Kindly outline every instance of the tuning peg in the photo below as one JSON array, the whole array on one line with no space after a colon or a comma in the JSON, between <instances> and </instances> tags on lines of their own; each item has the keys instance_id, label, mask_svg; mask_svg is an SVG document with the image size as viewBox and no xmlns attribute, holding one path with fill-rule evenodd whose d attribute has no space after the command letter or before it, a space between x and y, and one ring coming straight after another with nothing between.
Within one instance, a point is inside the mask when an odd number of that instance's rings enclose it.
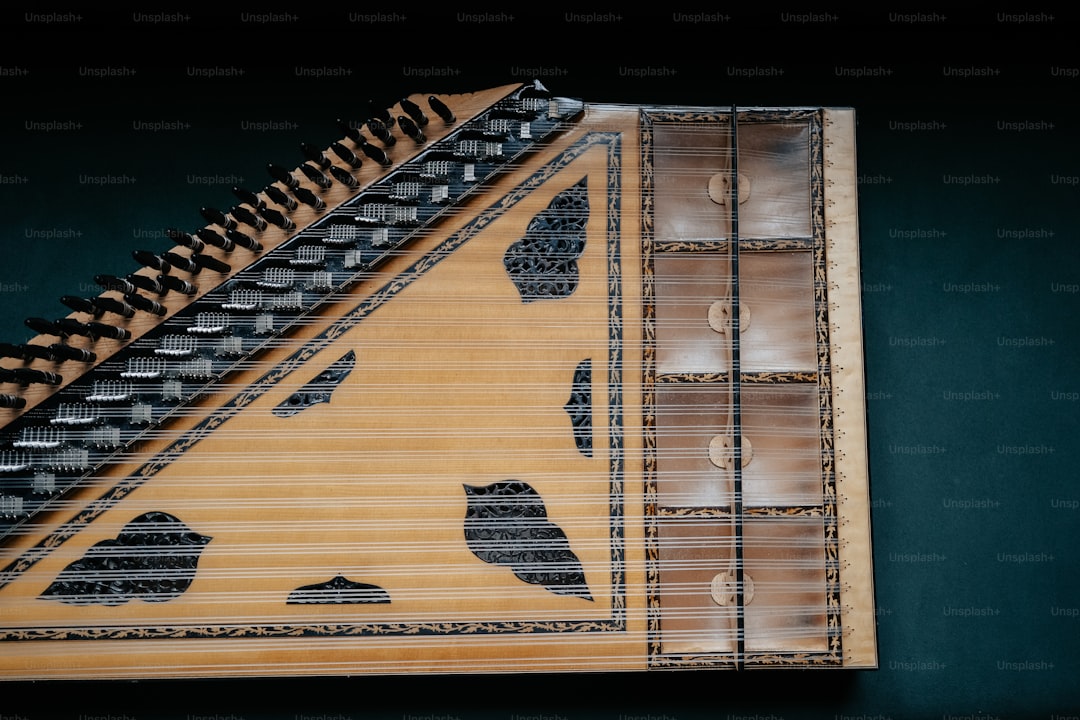
<instances>
[{"instance_id":1,"label":"tuning peg","mask_svg":"<svg viewBox=\"0 0 1080 720\"><path fill-rule=\"evenodd\" d=\"M327 169L331 165L331 161L324 155L323 151L305 142L300 142L301 150L304 156L319 167L323 169Z\"/></svg>"},{"instance_id":2,"label":"tuning peg","mask_svg":"<svg viewBox=\"0 0 1080 720\"><path fill-rule=\"evenodd\" d=\"M159 295L163 295L168 291L162 284L152 277L136 273L128 275L126 279L132 286L132 290L139 288Z\"/></svg>"},{"instance_id":3,"label":"tuning peg","mask_svg":"<svg viewBox=\"0 0 1080 720\"><path fill-rule=\"evenodd\" d=\"M24 398L8 394L0 394L0 408L12 409L19 410L25 408L26 404L26 400Z\"/></svg>"},{"instance_id":4,"label":"tuning peg","mask_svg":"<svg viewBox=\"0 0 1080 720\"><path fill-rule=\"evenodd\" d=\"M290 189L293 189L299 185L299 180L289 171L270 162L267 166L268 173L276 180L280 182Z\"/></svg>"},{"instance_id":5,"label":"tuning peg","mask_svg":"<svg viewBox=\"0 0 1080 720\"><path fill-rule=\"evenodd\" d=\"M353 175L345 169L332 164L329 170L334 179L352 189L355 189L359 187L359 183Z\"/></svg>"},{"instance_id":6,"label":"tuning peg","mask_svg":"<svg viewBox=\"0 0 1080 720\"><path fill-rule=\"evenodd\" d=\"M129 305L113 298L103 296L100 296L89 299L91 303L102 311L119 315L126 318L133 317L134 311Z\"/></svg>"},{"instance_id":7,"label":"tuning peg","mask_svg":"<svg viewBox=\"0 0 1080 720\"><path fill-rule=\"evenodd\" d=\"M239 221L252 227L261 232L266 229L266 221L244 206L237 206L232 209L231 214ZM261 203L255 208L260 212L265 209L265 204Z\"/></svg>"},{"instance_id":8,"label":"tuning peg","mask_svg":"<svg viewBox=\"0 0 1080 720\"><path fill-rule=\"evenodd\" d=\"M349 139L355 143L360 145L366 142L359 130L347 122L342 119L338 119L336 122L340 131Z\"/></svg>"},{"instance_id":9,"label":"tuning peg","mask_svg":"<svg viewBox=\"0 0 1080 720\"><path fill-rule=\"evenodd\" d=\"M160 316L164 316L167 312L164 306L135 292L124 294L124 300L134 308Z\"/></svg>"},{"instance_id":10,"label":"tuning peg","mask_svg":"<svg viewBox=\"0 0 1080 720\"><path fill-rule=\"evenodd\" d=\"M203 228L196 231L199 238L203 240L206 244L215 246L226 252L231 252L234 247L233 242L226 237L215 231L208 228Z\"/></svg>"},{"instance_id":11,"label":"tuning peg","mask_svg":"<svg viewBox=\"0 0 1080 720\"><path fill-rule=\"evenodd\" d=\"M20 346L5 342L0 342L0 357L8 357L23 360L30 359L31 356L26 353L23 349L26 346Z\"/></svg>"},{"instance_id":12,"label":"tuning peg","mask_svg":"<svg viewBox=\"0 0 1080 720\"><path fill-rule=\"evenodd\" d=\"M115 326L91 321L86 324L92 334L91 337L96 339L101 337L124 341L130 339L131 335L128 330Z\"/></svg>"},{"instance_id":13,"label":"tuning peg","mask_svg":"<svg viewBox=\"0 0 1080 720\"><path fill-rule=\"evenodd\" d=\"M427 117L422 110L417 104L406 98L400 101L399 105L404 112L415 122L418 127L423 127L427 125L429 121ZM400 116L399 118L399 126L400 124Z\"/></svg>"},{"instance_id":14,"label":"tuning peg","mask_svg":"<svg viewBox=\"0 0 1080 720\"><path fill-rule=\"evenodd\" d=\"M228 273L231 269L230 265L211 256L199 254L192 254L191 259L195 265L221 273Z\"/></svg>"},{"instance_id":15,"label":"tuning peg","mask_svg":"<svg viewBox=\"0 0 1080 720\"><path fill-rule=\"evenodd\" d=\"M198 266L187 257L182 256L170 251L163 253L163 258L179 270L190 273L196 273L202 269Z\"/></svg>"},{"instance_id":16,"label":"tuning peg","mask_svg":"<svg viewBox=\"0 0 1080 720\"><path fill-rule=\"evenodd\" d=\"M63 380L62 376L56 373L51 372L25 368L18 368L14 370L21 384L46 384L56 386L62 384Z\"/></svg>"},{"instance_id":17,"label":"tuning peg","mask_svg":"<svg viewBox=\"0 0 1080 720\"><path fill-rule=\"evenodd\" d=\"M0 382L13 382L24 386L31 384L47 384L55 386L62 384L63 380L62 376L56 373L26 368L20 368L12 369L0 368Z\"/></svg>"},{"instance_id":18,"label":"tuning peg","mask_svg":"<svg viewBox=\"0 0 1080 720\"><path fill-rule=\"evenodd\" d=\"M165 231L167 237L176 244L190 249L194 252L200 252L204 247L203 243L195 237L188 233L172 228L167 228Z\"/></svg>"},{"instance_id":19,"label":"tuning peg","mask_svg":"<svg viewBox=\"0 0 1080 720\"><path fill-rule=\"evenodd\" d=\"M365 143L361 147L363 153L373 160L384 166L390 166L392 162L387 154L380 148L370 143Z\"/></svg>"},{"instance_id":20,"label":"tuning peg","mask_svg":"<svg viewBox=\"0 0 1080 720\"><path fill-rule=\"evenodd\" d=\"M385 123L377 118L372 118L367 121L367 126L372 135L386 146L389 147L396 144L396 139L390 131Z\"/></svg>"},{"instance_id":21,"label":"tuning peg","mask_svg":"<svg viewBox=\"0 0 1080 720\"><path fill-rule=\"evenodd\" d=\"M453 124L456 120L455 116L448 106L437 97L433 95L428 97L428 103L431 109L447 124Z\"/></svg>"},{"instance_id":22,"label":"tuning peg","mask_svg":"<svg viewBox=\"0 0 1080 720\"><path fill-rule=\"evenodd\" d=\"M94 281L105 290L113 290L123 293L132 292L136 289L133 284L127 280L110 275L102 274L94 275Z\"/></svg>"},{"instance_id":23,"label":"tuning peg","mask_svg":"<svg viewBox=\"0 0 1080 720\"><path fill-rule=\"evenodd\" d=\"M322 199L306 188L302 187L293 191L296 198L305 204L310 206L320 211L326 207L325 203Z\"/></svg>"},{"instance_id":24,"label":"tuning peg","mask_svg":"<svg viewBox=\"0 0 1080 720\"><path fill-rule=\"evenodd\" d=\"M58 322L48 320L38 317L29 317L24 320L24 324L36 333L44 335L52 335L65 338L66 334Z\"/></svg>"},{"instance_id":25,"label":"tuning peg","mask_svg":"<svg viewBox=\"0 0 1080 720\"><path fill-rule=\"evenodd\" d=\"M274 202L284 207L290 212L296 209L298 205L296 200L286 194L279 188L273 185L269 185L264 190L268 197ZM261 213L265 216L265 210Z\"/></svg>"},{"instance_id":26,"label":"tuning peg","mask_svg":"<svg viewBox=\"0 0 1080 720\"><path fill-rule=\"evenodd\" d=\"M28 343L19 346L23 353L25 359L29 360L34 358L52 361L54 357L47 347L35 344Z\"/></svg>"},{"instance_id":27,"label":"tuning peg","mask_svg":"<svg viewBox=\"0 0 1080 720\"><path fill-rule=\"evenodd\" d=\"M207 222L218 225L226 229L234 229L236 226L236 222L221 211L215 208L205 207L200 208L200 213Z\"/></svg>"},{"instance_id":28,"label":"tuning peg","mask_svg":"<svg viewBox=\"0 0 1080 720\"><path fill-rule=\"evenodd\" d=\"M196 286L189 282L170 275L162 275L157 278L161 284L168 289L183 293L187 295L194 295L197 291Z\"/></svg>"},{"instance_id":29,"label":"tuning peg","mask_svg":"<svg viewBox=\"0 0 1080 720\"><path fill-rule=\"evenodd\" d=\"M49 346L49 350L57 360L72 360L84 362L94 362L97 358L96 354L90 351L58 343Z\"/></svg>"},{"instance_id":30,"label":"tuning peg","mask_svg":"<svg viewBox=\"0 0 1080 720\"><path fill-rule=\"evenodd\" d=\"M94 315L99 315L103 312L89 300L76 296L65 295L60 298L60 302L66 306L77 312L82 312Z\"/></svg>"},{"instance_id":31,"label":"tuning peg","mask_svg":"<svg viewBox=\"0 0 1080 720\"><path fill-rule=\"evenodd\" d=\"M295 223L278 211L271 208L268 208L262 211L262 217L268 222L282 229L290 230L295 228Z\"/></svg>"},{"instance_id":32,"label":"tuning peg","mask_svg":"<svg viewBox=\"0 0 1080 720\"><path fill-rule=\"evenodd\" d=\"M375 118L383 122L388 128L392 128L395 122L394 118L389 109L385 106L370 102L368 115L366 116Z\"/></svg>"},{"instance_id":33,"label":"tuning peg","mask_svg":"<svg viewBox=\"0 0 1080 720\"><path fill-rule=\"evenodd\" d=\"M398 119L398 124L404 133L414 140L418 144L422 144L426 142L426 138L420 127L409 118L401 115Z\"/></svg>"},{"instance_id":34,"label":"tuning peg","mask_svg":"<svg viewBox=\"0 0 1080 720\"><path fill-rule=\"evenodd\" d=\"M344 162L353 168L360 168L362 165L362 160L351 150L340 143L335 141L330 146L331 150Z\"/></svg>"},{"instance_id":35,"label":"tuning peg","mask_svg":"<svg viewBox=\"0 0 1080 720\"><path fill-rule=\"evenodd\" d=\"M80 335L90 337L91 333L89 327L85 324L71 318L60 318L55 323L62 332L61 337L64 338L74 335Z\"/></svg>"},{"instance_id":36,"label":"tuning peg","mask_svg":"<svg viewBox=\"0 0 1080 720\"><path fill-rule=\"evenodd\" d=\"M241 202L249 204L252 208L261 209L264 205L264 201L255 193L242 187L235 186L230 190Z\"/></svg>"},{"instance_id":37,"label":"tuning peg","mask_svg":"<svg viewBox=\"0 0 1080 720\"><path fill-rule=\"evenodd\" d=\"M308 163L304 163L300 167L301 172L312 182L323 189L329 189L332 185L332 180L316 167Z\"/></svg>"},{"instance_id":38,"label":"tuning peg","mask_svg":"<svg viewBox=\"0 0 1080 720\"><path fill-rule=\"evenodd\" d=\"M148 251L136 250L131 253L135 260L144 266L160 272L166 275L171 269L171 265L163 258Z\"/></svg>"},{"instance_id":39,"label":"tuning peg","mask_svg":"<svg viewBox=\"0 0 1080 720\"><path fill-rule=\"evenodd\" d=\"M238 230L226 230L226 237L239 246L255 252L260 252L262 248L261 244L249 236Z\"/></svg>"}]
</instances>

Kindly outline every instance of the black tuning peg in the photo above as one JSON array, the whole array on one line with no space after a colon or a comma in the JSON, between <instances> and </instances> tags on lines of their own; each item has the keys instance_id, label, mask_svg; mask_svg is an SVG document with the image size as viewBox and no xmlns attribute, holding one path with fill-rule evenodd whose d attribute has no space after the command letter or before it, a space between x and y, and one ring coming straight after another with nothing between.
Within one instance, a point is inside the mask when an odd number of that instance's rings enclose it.
<instances>
[{"instance_id":1,"label":"black tuning peg","mask_svg":"<svg viewBox=\"0 0 1080 720\"><path fill-rule=\"evenodd\" d=\"M396 139L383 121L377 118L372 118L367 121L367 126L372 135L384 145L388 147L392 146L396 144Z\"/></svg>"},{"instance_id":2,"label":"black tuning peg","mask_svg":"<svg viewBox=\"0 0 1080 720\"><path fill-rule=\"evenodd\" d=\"M154 314L160 316L164 316L167 312L164 306L135 292L124 294L124 300L135 309Z\"/></svg>"},{"instance_id":3,"label":"black tuning peg","mask_svg":"<svg viewBox=\"0 0 1080 720\"><path fill-rule=\"evenodd\" d=\"M288 170L272 163L267 164L267 170L271 177L280 182L290 189L295 189L299 184L299 180Z\"/></svg>"},{"instance_id":4,"label":"black tuning peg","mask_svg":"<svg viewBox=\"0 0 1080 720\"><path fill-rule=\"evenodd\" d=\"M97 358L96 354L88 350L77 348L67 345L57 343L49 346L49 350L57 360L71 360L83 362L94 362Z\"/></svg>"},{"instance_id":5,"label":"black tuning peg","mask_svg":"<svg viewBox=\"0 0 1080 720\"><path fill-rule=\"evenodd\" d=\"M326 170L331 164L331 162L320 149L307 143L301 142L301 150L306 159L314 163L319 167Z\"/></svg>"},{"instance_id":6,"label":"black tuning peg","mask_svg":"<svg viewBox=\"0 0 1080 720\"><path fill-rule=\"evenodd\" d=\"M102 314L103 311L93 304L90 300L76 296L65 295L60 298L60 302L66 306L77 312L82 312L94 315L96 316Z\"/></svg>"},{"instance_id":7,"label":"black tuning peg","mask_svg":"<svg viewBox=\"0 0 1080 720\"><path fill-rule=\"evenodd\" d=\"M266 221L244 206L237 206L232 209L231 214L239 221L254 228L260 232L266 229ZM261 204L255 208L260 212L265 209L265 204Z\"/></svg>"},{"instance_id":8,"label":"black tuning peg","mask_svg":"<svg viewBox=\"0 0 1080 720\"><path fill-rule=\"evenodd\" d=\"M135 310L125 303L110 297L103 296L99 296L90 299L91 303L102 311L119 315L126 318L133 317Z\"/></svg>"},{"instance_id":9,"label":"black tuning peg","mask_svg":"<svg viewBox=\"0 0 1080 720\"><path fill-rule=\"evenodd\" d=\"M257 210L262 208L264 204L263 200L255 193L242 187L235 186L230 190L241 202L246 203Z\"/></svg>"},{"instance_id":10,"label":"black tuning peg","mask_svg":"<svg viewBox=\"0 0 1080 720\"><path fill-rule=\"evenodd\" d=\"M308 163L304 163L300 167L301 172L312 182L323 189L329 189L332 185L332 180L328 177L318 168Z\"/></svg>"},{"instance_id":11,"label":"black tuning peg","mask_svg":"<svg viewBox=\"0 0 1080 720\"><path fill-rule=\"evenodd\" d=\"M27 360L31 358L23 349L26 346L20 346L5 342L0 342L0 357L8 357L23 360Z\"/></svg>"},{"instance_id":12,"label":"black tuning peg","mask_svg":"<svg viewBox=\"0 0 1080 720\"><path fill-rule=\"evenodd\" d=\"M221 211L215 208L205 207L200 208L200 213L206 221L220 226L226 229L234 229L236 226L236 222Z\"/></svg>"},{"instance_id":13,"label":"black tuning peg","mask_svg":"<svg viewBox=\"0 0 1080 720\"><path fill-rule=\"evenodd\" d=\"M330 147L333 152L344 162L353 168L360 168L362 165L362 160L350 149L338 142L333 142Z\"/></svg>"},{"instance_id":14,"label":"black tuning peg","mask_svg":"<svg viewBox=\"0 0 1080 720\"><path fill-rule=\"evenodd\" d=\"M353 175L345 169L335 165L331 165L329 169L330 174L339 182L345 185L351 189L355 189L359 187L359 183Z\"/></svg>"},{"instance_id":15,"label":"black tuning peg","mask_svg":"<svg viewBox=\"0 0 1080 720\"><path fill-rule=\"evenodd\" d=\"M190 258L179 255L171 251L163 253L163 258L170 263L176 268L182 271L190 273L197 273L202 269L189 259Z\"/></svg>"},{"instance_id":16,"label":"black tuning peg","mask_svg":"<svg viewBox=\"0 0 1080 720\"><path fill-rule=\"evenodd\" d=\"M420 127L409 118L401 115L398 119L398 124L404 133L411 138L418 144L422 144L426 142L426 138Z\"/></svg>"},{"instance_id":17,"label":"black tuning peg","mask_svg":"<svg viewBox=\"0 0 1080 720\"><path fill-rule=\"evenodd\" d=\"M350 140L359 145L363 144L366 141L358 129L343 119L338 119L336 122L340 131Z\"/></svg>"},{"instance_id":18,"label":"black tuning peg","mask_svg":"<svg viewBox=\"0 0 1080 720\"><path fill-rule=\"evenodd\" d=\"M135 260L144 266L160 272L166 275L171 269L171 265L163 258L151 252L142 250L136 250L131 252Z\"/></svg>"},{"instance_id":19,"label":"black tuning peg","mask_svg":"<svg viewBox=\"0 0 1080 720\"><path fill-rule=\"evenodd\" d=\"M87 324L78 321L71 318L61 318L54 322L62 331L61 337L69 337L72 335L81 335L89 337L91 333Z\"/></svg>"},{"instance_id":20,"label":"black tuning peg","mask_svg":"<svg viewBox=\"0 0 1080 720\"><path fill-rule=\"evenodd\" d=\"M234 247L233 242L226 237L215 231L208 228L203 228L196 231L199 238L203 240L206 244L215 246L227 252L231 252Z\"/></svg>"},{"instance_id":21,"label":"black tuning peg","mask_svg":"<svg viewBox=\"0 0 1080 720\"><path fill-rule=\"evenodd\" d=\"M90 337L91 334L89 328L86 324L70 318L61 318L56 321L56 325L63 331L60 337L65 338L74 335L80 335Z\"/></svg>"},{"instance_id":22,"label":"black tuning peg","mask_svg":"<svg viewBox=\"0 0 1080 720\"><path fill-rule=\"evenodd\" d=\"M136 287L128 280L110 275L101 274L94 277L94 281L105 290L111 290L123 293L134 292Z\"/></svg>"},{"instance_id":23,"label":"black tuning peg","mask_svg":"<svg viewBox=\"0 0 1080 720\"><path fill-rule=\"evenodd\" d=\"M228 273L231 269L230 265L211 256L200 254L193 254L190 259L197 267L209 269L221 273Z\"/></svg>"},{"instance_id":24,"label":"black tuning peg","mask_svg":"<svg viewBox=\"0 0 1080 720\"><path fill-rule=\"evenodd\" d=\"M387 107L371 102L369 105L369 111L367 114L368 117L372 117L380 120L389 128L393 127L395 121L393 116Z\"/></svg>"},{"instance_id":25,"label":"black tuning peg","mask_svg":"<svg viewBox=\"0 0 1080 720\"><path fill-rule=\"evenodd\" d=\"M400 101L399 105L404 112L415 122L418 127L423 127L427 125L429 121L427 117L422 110L417 104L406 98ZM400 116L399 118L399 126L400 124Z\"/></svg>"},{"instance_id":26,"label":"black tuning peg","mask_svg":"<svg viewBox=\"0 0 1080 720\"><path fill-rule=\"evenodd\" d=\"M31 384L45 384L57 386L63 383L63 377L56 373L26 368L20 368L12 369L0 368L0 382L13 382L24 386Z\"/></svg>"},{"instance_id":27,"label":"black tuning peg","mask_svg":"<svg viewBox=\"0 0 1080 720\"><path fill-rule=\"evenodd\" d=\"M23 368L17 368L15 372L21 384L45 384L57 386L63 383L63 379L61 375L52 372Z\"/></svg>"},{"instance_id":28,"label":"black tuning peg","mask_svg":"<svg viewBox=\"0 0 1080 720\"><path fill-rule=\"evenodd\" d=\"M19 346L23 353L25 359L29 360L34 358L52 361L54 357L47 347L40 345L27 343L23 345Z\"/></svg>"},{"instance_id":29,"label":"black tuning peg","mask_svg":"<svg viewBox=\"0 0 1080 720\"><path fill-rule=\"evenodd\" d=\"M93 321L85 324L89 327L92 338L101 338L101 337L124 341L130 339L131 335L129 331L123 328Z\"/></svg>"},{"instance_id":30,"label":"black tuning peg","mask_svg":"<svg viewBox=\"0 0 1080 720\"><path fill-rule=\"evenodd\" d=\"M23 398L18 396L7 394L0 394L0 408L15 409L17 410L25 408L26 404L26 400Z\"/></svg>"},{"instance_id":31,"label":"black tuning peg","mask_svg":"<svg viewBox=\"0 0 1080 720\"><path fill-rule=\"evenodd\" d=\"M365 143L361 147L362 151L371 159L384 166L390 166L392 162L386 152L380 148L370 143Z\"/></svg>"},{"instance_id":32,"label":"black tuning peg","mask_svg":"<svg viewBox=\"0 0 1080 720\"><path fill-rule=\"evenodd\" d=\"M51 335L65 338L66 334L58 322L48 320L38 317L29 317L24 320L24 324L29 328L35 332L42 335Z\"/></svg>"},{"instance_id":33,"label":"black tuning peg","mask_svg":"<svg viewBox=\"0 0 1080 720\"><path fill-rule=\"evenodd\" d=\"M301 202L317 210L321 210L326 207L325 202L311 191L306 188L302 187L293 191L295 196Z\"/></svg>"},{"instance_id":34,"label":"black tuning peg","mask_svg":"<svg viewBox=\"0 0 1080 720\"><path fill-rule=\"evenodd\" d=\"M431 109L447 124L453 124L456 120L455 116L448 106L437 97L433 95L428 97L428 103Z\"/></svg>"},{"instance_id":35,"label":"black tuning peg","mask_svg":"<svg viewBox=\"0 0 1080 720\"><path fill-rule=\"evenodd\" d=\"M190 248L193 252L200 252L204 247L203 243L198 239L190 234L173 228L167 228L165 231L167 237L179 246Z\"/></svg>"},{"instance_id":36,"label":"black tuning peg","mask_svg":"<svg viewBox=\"0 0 1080 720\"><path fill-rule=\"evenodd\" d=\"M274 202L286 208L290 212L296 209L298 205L296 200L285 193L279 188L273 185L269 185L264 190L267 196ZM265 209L262 214L265 216Z\"/></svg>"},{"instance_id":37,"label":"black tuning peg","mask_svg":"<svg viewBox=\"0 0 1080 720\"><path fill-rule=\"evenodd\" d=\"M290 230L295 228L295 223L278 211L272 208L268 208L262 211L262 217L268 222L284 230Z\"/></svg>"},{"instance_id":38,"label":"black tuning peg","mask_svg":"<svg viewBox=\"0 0 1080 720\"><path fill-rule=\"evenodd\" d=\"M262 248L261 244L254 239L239 230L226 230L226 237L238 246L242 247L255 252L260 252Z\"/></svg>"},{"instance_id":39,"label":"black tuning peg","mask_svg":"<svg viewBox=\"0 0 1080 720\"><path fill-rule=\"evenodd\" d=\"M162 275L157 278L161 284L170 290L176 291L188 295L194 295L197 291L196 286L189 282L173 276L167 275Z\"/></svg>"},{"instance_id":40,"label":"black tuning peg","mask_svg":"<svg viewBox=\"0 0 1080 720\"><path fill-rule=\"evenodd\" d=\"M18 346L5 342L0 342L0 357L9 357L19 359L24 359L24 355Z\"/></svg>"},{"instance_id":41,"label":"black tuning peg","mask_svg":"<svg viewBox=\"0 0 1080 720\"><path fill-rule=\"evenodd\" d=\"M161 283L154 278L149 276L136 273L127 275L126 281L131 284L133 289L138 288L160 295L164 295L168 290Z\"/></svg>"}]
</instances>

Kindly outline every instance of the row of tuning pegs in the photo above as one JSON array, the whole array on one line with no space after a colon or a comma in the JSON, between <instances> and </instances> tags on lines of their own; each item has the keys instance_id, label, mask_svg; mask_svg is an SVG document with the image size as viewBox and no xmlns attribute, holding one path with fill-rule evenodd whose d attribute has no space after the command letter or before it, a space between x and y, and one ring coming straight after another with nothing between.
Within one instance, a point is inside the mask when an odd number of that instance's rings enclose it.
<instances>
[{"instance_id":1,"label":"row of tuning pegs","mask_svg":"<svg viewBox=\"0 0 1080 720\"><path fill-rule=\"evenodd\" d=\"M339 119L338 126L353 147L335 140L328 148L348 169L334 163L324 150L303 141L299 147L306 161L298 167L299 172L320 190L329 190L336 181L354 190L360 185L350 170L362 168L365 157L384 167L391 165L392 161L384 148L396 145L396 139L392 131L394 125L420 145L427 141L422 129L430 123L428 116L415 102L405 98L398 103L403 113L395 118L388 109L375 109L364 125L382 147L372 142L355 125ZM204 209L204 218L226 229L224 237L212 230L205 231L228 240L231 234L237 234L236 223L241 223L261 232L270 224L286 230L296 227L286 214L271 206L257 193L241 187L233 187L232 192L242 202L226 214L216 210ZM292 213L301 203L320 211L325 208L325 202L319 195L303 185L296 174L284 167L269 162L267 169L269 176L283 187L271 183L261 191L272 203ZM448 125L457 121L455 115L445 103L435 96L428 96L429 108Z\"/></svg>"},{"instance_id":2,"label":"row of tuning pegs","mask_svg":"<svg viewBox=\"0 0 1080 720\"><path fill-rule=\"evenodd\" d=\"M231 191L242 202L227 213L205 206L199 212L208 223L222 230L204 226L193 234L171 228L166 230L167 238L190 251L187 255L169 251L158 253L135 249L131 255L142 266L157 271L157 277L133 272L124 278L108 275L94 276L101 288L120 292L122 299L106 296L89 297L62 296L61 303L96 319L84 323L68 317L52 321L36 317L26 318L25 325L40 335L51 335L63 339L76 335L92 339L107 338L124 341L130 338L129 330L96 320L109 313L127 319L140 311L159 316L167 315L165 306L139 292L143 291L161 296L173 291L193 296L198 290L192 282L171 274L174 269L194 275L204 270L222 273L231 272L231 265L205 252L208 245L229 253L239 246L258 253L263 247L253 236L239 229L241 223L261 233L270 224L288 231L296 226L283 212L268 206L258 194L236 186ZM420 105L406 98L397 103L403 112L395 118L388 109L374 108L365 124L371 136L385 147L395 146L394 125L417 144L426 143L424 129L431 121ZM262 190L268 199L291 212L301 203L322 210L326 202L302 184L291 171L271 163L267 168L270 176L288 189L288 194L272 183ZM300 147L306 161L298 170L322 191L330 188L335 180L354 190L359 185L352 173L329 160L324 151L303 142ZM386 151L368 140L356 127L339 119L338 126L357 150L335 140L329 150L354 171L363 166L363 156L385 167L392 163ZM37 359L59 362L67 360L94 362L97 356L92 351L60 343L45 345L0 343L0 356L30 361ZM61 376L46 371L0 368L0 382L60 384ZM427 97L429 109L447 125L457 122L453 111L435 95ZM0 394L0 407L22 407L26 402L15 396Z\"/></svg>"},{"instance_id":3,"label":"row of tuning pegs","mask_svg":"<svg viewBox=\"0 0 1080 720\"><path fill-rule=\"evenodd\" d=\"M96 275L93 280L105 290L120 292L120 298L103 295L92 297L65 295L60 298L61 303L73 310L95 318L85 323L70 317L51 320L38 317L25 318L24 324L39 335L54 336L62 340L75 336L82 336L94 341L105 338L123 342L131 338L131 332L124 328L98 320L107 314L126 319L133 318L139 311L162 317L168 313L164 304L144 295L141 290L161 296L173 291L189 295L197 293L196 285L169 273L175 268L194 274L206 269L227 274L231 269L230 265L214 257L201 252L208 243L228 250L237 245L260 248L252 239L227 238L211 231L201 232L202 241L180 231L170 229L165 233L180 245L191 247L192 253L186 256L171 252L157 254L143 250L135 250L131 254L139 264L159 271L157 277L135 273L122 278L111 275ZM38 359L54 362L73 361L92 363L98 358L94 352L59 342L48 345L0 343L0 357L9 357L27 361ZM24 372L17 377L0 373L0 379L25 384L37 382L53 384L54 374L39 376ZM23 405L6 405L0 399L0 407L19 407Z\"/></svg>"}]
</instances>

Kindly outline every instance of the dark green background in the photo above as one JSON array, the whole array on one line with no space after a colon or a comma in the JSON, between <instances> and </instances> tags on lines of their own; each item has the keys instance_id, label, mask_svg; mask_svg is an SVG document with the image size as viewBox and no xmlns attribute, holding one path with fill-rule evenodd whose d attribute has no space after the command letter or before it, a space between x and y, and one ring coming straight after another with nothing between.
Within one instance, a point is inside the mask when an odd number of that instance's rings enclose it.
<instances>
[{"instance_id":1,"label":"dark green background","mask_svg":"<svg viewBox=\"0 0 1080 720\"><path fill-rule=\"evenodd\" d=\"M262 187L267 162L296 166L301 140L322 146L339 137L334 118L361 119L370 100L385 106L413 92L466 92L539 77L553 92L595 102L701 105L845 105L858 110L859 198L875 569L880 667L877 671L410 677L96 683L8 683L0 686L0 720L68 717L187 718L209 715L251 718L448 716L452 718L665 720L777 718L1047 718L1080 716L1080 571L1075 540L1080 519L1076 439L1080 406L1077 312L1080 308L1080 135L1076 115L1080 76L1073 18L1059 12L927 11L913 21L896 8L862 12L816 6L808 23L781 9L744 8L695 24L677 17L678 8L619 12L617 17L581 19L561 10L513 9L482 23L455 10L295 8L272 22L254 21L255 10L188 14L177 22L154 23L130 13L85 12L72 21L45 21L22 10L3 10L0 92L0 341L29 340L23 317L67 315L59 295L97 293L92 275L133 271L132 249L166 250L162 229L200 227L199 206L231 206L230 184ZM289 122L287 130L254 131L251 122ZM103 175L130 179L100 187L84 179ZM309 68L341 69L338 77L311 78ZM206 79L204 68L230 68L236 75ZM143 122L170 122L182 129L147 131ZM78 124L76 129L45 131L47 122Z\"/></svg>"}]
</instances>

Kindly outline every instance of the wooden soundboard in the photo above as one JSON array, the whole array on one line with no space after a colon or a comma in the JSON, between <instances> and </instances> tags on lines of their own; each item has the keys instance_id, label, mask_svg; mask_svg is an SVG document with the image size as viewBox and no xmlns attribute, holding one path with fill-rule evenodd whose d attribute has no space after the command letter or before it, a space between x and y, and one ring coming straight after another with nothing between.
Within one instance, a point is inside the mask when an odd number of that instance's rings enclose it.
<instances>
[{"instance_id":1,"label":"wooden soundboard","mask_svg":"<svg viewBox=\"0 0 1080 720\"><path fill-rule=\"evenodd\" d=\"M466 95L408 97L382 120L343 128L344 136L256 192L237 191L238 204L194 231L170 231L174 246L146 255L126 278L99 277L99 296L65 299L72 311L59 320L28 320L39 336L0 358L0 678L113 678L801 667L869 668L877 665L866 449L853 110L829 108L689 108L591 104L554 95L538 84L514 85Z\"/></svg>"}]
</instances>

